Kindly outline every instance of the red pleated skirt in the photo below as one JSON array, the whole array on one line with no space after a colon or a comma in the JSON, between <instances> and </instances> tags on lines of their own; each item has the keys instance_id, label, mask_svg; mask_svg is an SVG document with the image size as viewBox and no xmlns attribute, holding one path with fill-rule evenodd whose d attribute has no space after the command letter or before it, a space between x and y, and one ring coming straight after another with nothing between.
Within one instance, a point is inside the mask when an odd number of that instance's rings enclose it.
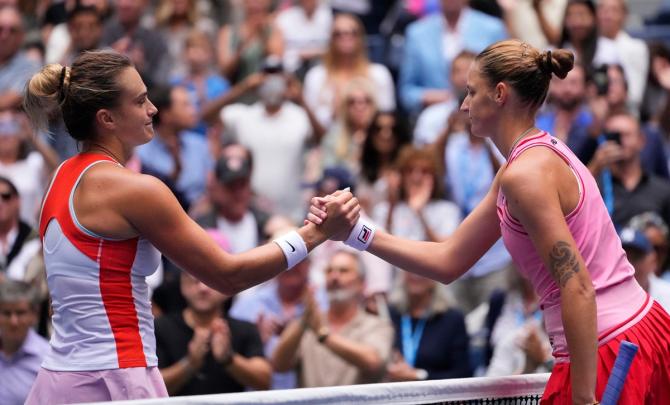
<instances>
[{"instance_id":1,"label":"red pleated skirt","mask_svg":"<svg viewBox=\"0 0 670 405\"><path fill-rule=\"evenodd\" d=\"M620 342L625 340L637 345L639 349L632 363L618 403L620 405L670 405L670 315L655 301L648 313L638 322L598 348L596 399L601 400L609 375L618 353ZM572 393L570 381L570 363L560 363L555 366L549 379L541 401L541 405L572 404Z\"/></svg>"}]
</instances>

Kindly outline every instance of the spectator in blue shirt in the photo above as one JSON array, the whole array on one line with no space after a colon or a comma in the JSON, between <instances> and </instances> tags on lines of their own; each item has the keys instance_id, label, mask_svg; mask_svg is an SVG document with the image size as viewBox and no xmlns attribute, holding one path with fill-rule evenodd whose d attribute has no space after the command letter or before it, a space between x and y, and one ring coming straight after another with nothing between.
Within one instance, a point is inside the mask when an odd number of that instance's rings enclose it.
<instances>
[{"instance_id":1,"label":"spectator in blue shirt","mask_svg":"<svg viewBox=\"0 0 670 405\"><path fill-rule=\"evenodd\" d=\"M207 175L213 165L207 142L203 136L188 130L196 125L197 119L195 108L185 88L180 86L172 87L155 87L149 96L159 112L154 116L154 138L148 143L138 147L137 152L141 162L142 172L154 175L164 181L173 191L184 207L187 208L205 193Z\"/></svg>"},{"instance_id":2,"label":"spectator in blue shirt","mask_svg":"<svg viewBox=\"0 0 670 405\"><path fill-rule=\"evenodd\" d=\"M19 405L23 404L37 375L43 358L49 347L47 341L36 333L32 328L37 319L39 301L37 291L27 283L10 280L0 281L0 404L7 405Z\"/></svg>"},{"instance_id":3,"label":"spectator in blue shirt","mask_svg":"<svg viewBox=\"0 0 670 405\"><path fill-rule=\"evenodd\" d=\"M450 69L453 59L464 49L478 54L488 45L506 38L507 33L501 20L472 9L466 6L467 0L441 0L442 13L430 15L408 26L406 34L405 52L398 83L400 99L404 107L417 114L424 107L451 99L453 95L448 81Z\"/></svg>"},{"instance_id":4,"label":"spectator in blue shirt","mask_svg":"<svg viewBox=\"0 0 670 405\"><path fill-rule=\"evenodd\" d=\"M195 103L196 111L200 114L204 105L208 102L217 98L227 92L231 86L228 80L214 70L214 49L210 38L204 31L194 30L186 37L184 58L185 56L188 72L184 75L173 78L172 83L178 86L182 86L187 89L190 96ZM205 135L207 130L207 124L201 119L192 131Z\"/></svg>"}]
</instances>

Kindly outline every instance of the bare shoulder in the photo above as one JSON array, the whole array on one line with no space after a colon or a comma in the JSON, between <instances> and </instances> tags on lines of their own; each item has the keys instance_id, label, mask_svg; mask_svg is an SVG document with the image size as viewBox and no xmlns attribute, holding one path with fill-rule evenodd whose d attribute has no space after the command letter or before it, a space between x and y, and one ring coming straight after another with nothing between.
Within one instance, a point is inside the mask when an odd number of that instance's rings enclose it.
<instances>
[{"instance_id":1,"label":"bare shoulder","mask_svg":"<svg viewBox=\"0 0 670 405\"><path fill-rule=\"evenodd\" d=\"M131 213L137 210L143 210L174 199L173 194L165 184L153 176L137 173L120 166L109 164L97 164L89 170L79 186L87 201L96 202L99 207L105 206L111 208L120 213Z\"/></svg>"},{"instance_id":2,"label":"bare shoulder","mask_svg":"<svg viewBox=\"0 0 670 405\"><path fill-rule=\"evenodd\" d=\"M126 168L113 164L98 164L91 168L82 180L82 186L110 197L125 198L129 197L150 196L165 190L169 192L169 190L160 180L155 177L134 172Z\"/></svg>"},{"instance_id":3,"label":"bare shoulder","mask_svg":"<svg viewBox=\"0 0 670 405\"><path fill-rule=\"evenodd\" d=\"M514 160L512 164L505 167L499 179L501 187L505 193L522 190L525 192L532 190L544 190L554 188L557 176L560 176L565 165L555 153L547 148L541 147L534 147L525 151Z\"/></svg>"}]
</instances>

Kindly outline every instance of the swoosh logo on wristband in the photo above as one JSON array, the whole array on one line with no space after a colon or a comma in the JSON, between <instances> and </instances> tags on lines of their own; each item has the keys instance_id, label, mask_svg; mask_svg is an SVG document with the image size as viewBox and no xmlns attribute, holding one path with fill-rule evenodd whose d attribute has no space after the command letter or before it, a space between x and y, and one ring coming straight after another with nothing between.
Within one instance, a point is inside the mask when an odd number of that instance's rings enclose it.
<instances>
[{"instance_id":1,"label":"swoosh logo on wristband","mask_svg":"<svg viewBox=\"0 0 670 405\"><path fill-rule=\"evenodd\" d=\"M291 252L292 253L296 251L295 247L289 242L287 240L286 242L291 248L292 249Z\"/></svg>"}]
</instances>

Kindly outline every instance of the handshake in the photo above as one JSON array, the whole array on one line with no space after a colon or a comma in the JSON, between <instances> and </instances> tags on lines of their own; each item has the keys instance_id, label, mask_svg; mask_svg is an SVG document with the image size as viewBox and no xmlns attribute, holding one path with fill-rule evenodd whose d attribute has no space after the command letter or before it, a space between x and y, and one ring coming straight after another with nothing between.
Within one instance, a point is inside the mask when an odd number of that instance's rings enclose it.
<instances>
[{"instance_id":1,"label":"handshake","mask_svg":"<svg viewBox=\"0 0 670 405\"><path fill-rule=\"evenodd\" d=\"M375 228L373 224L360 216L361 207L358 200L347 188L322 197L313 197L309 211L303 227L299 231L308 234L307 240L314 246L328 239L343 241L347 245L362 251L367 249L371 243L375 233ZM272 241L282 249L289 269L304 259L308 254L307 244L298 231L291 232Z\"/></svg>"},{"instance_id":2,"label":"handshake","mask_svg":"<svg viewBox=\"0 0 670 405\"><path fill-rule=\"evenodd\" d=\"M313 224L329 239L342 241L346 244L359 250L366 250L372 241L376 229L373 224L360 216L361 207L358 200L347 188L322 197L312 197L307 217L304 222L305 225Z\"/></svg>"}]
</instances>

